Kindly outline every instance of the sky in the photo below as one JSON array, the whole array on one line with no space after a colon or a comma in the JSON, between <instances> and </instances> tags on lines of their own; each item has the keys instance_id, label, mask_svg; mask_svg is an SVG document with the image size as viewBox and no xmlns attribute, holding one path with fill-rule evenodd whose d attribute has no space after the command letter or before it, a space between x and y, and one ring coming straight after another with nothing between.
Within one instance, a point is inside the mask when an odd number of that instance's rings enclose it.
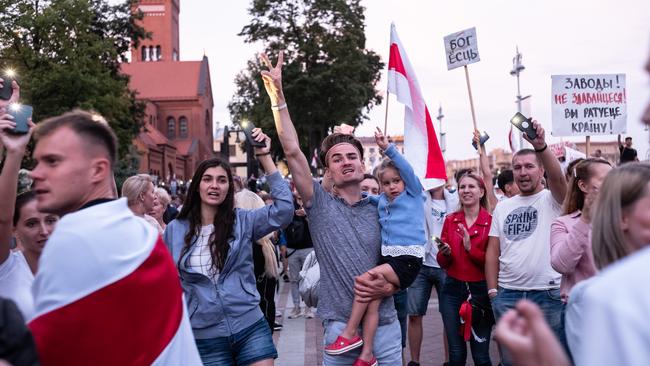
<instances>
[{"instance_id":1,"label":"sky","mask_svg":"<svg viewBox=\"0 0 650 366\"><path fill-rule=\"evenodd\" d=\"M487 1L361 0L366 9L366 47L380 54L386 64L388 60L391 21L395 23L400 38L418 78L422 93L434 118L440 105L444 109L443 129L447 135L446 159L462 159L476 157L471 141L472 122L465 76L462 68L447 71L443 36L475 26L481 61L468 66L479 130L486 130L491 137L487 144L488 149L508 146L509 120L516 111L516 79L509 74L517 45L522 55L525 69L521 74L521 95L531 95L531 113L549 132L551 128L551 74L604 74L625 73L627 82L627 135L633 136L640 158L650 157L649 146L650 134L640 122L640 117L650 98L650 82L642 67L650 54L650 0L575 0L515 1L497 0ZM231 123L227 105L235 91L234 78L250 58L263 49L263 44L247 44L237 35L252 18L246 13L251 2L244 0L181 0L180 21L180 60L198 60L205 54L209 57L214 103L214 121L221 126ZM385 107L384 103L368 112L369 119L357 129L357 135L369 137L376 126L383 126ZM401 134L403 130L403 107L392 98L389 103L389 120L388 135ZM594 136L591 141L612 141L617 136ZM383 93L386 88L385 69L377 88ZM584 141L584 137L563 137L565 141ZM560 142L560 137L551 135L550 142Z\"/></svg>"}]
</instances>

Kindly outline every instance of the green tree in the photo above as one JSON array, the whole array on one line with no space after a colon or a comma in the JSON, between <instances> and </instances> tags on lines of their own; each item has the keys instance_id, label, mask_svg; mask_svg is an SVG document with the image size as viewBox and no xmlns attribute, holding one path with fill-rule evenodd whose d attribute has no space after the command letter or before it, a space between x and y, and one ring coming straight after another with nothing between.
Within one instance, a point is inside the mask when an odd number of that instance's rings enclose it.
<instances>
[{"instance_id":1,"label":"green tree","mask_svg":"<svg viewBox=\"0 0 650 366\"><path fill-rule=\"evenodd\" d=\"M136 101L135 94L128 89L128 77L120 72L120 62L125 61L125 56L133 43L137 44L148 34L135 22L143 16L132 12L134 1L129 1L116 5L110 5L107 0L0 0L0 66L16 68L21 89L21 98L24 103L33 105L35 122L76 108L96 111L104 116L115 132L119 141L119 155L121 159L127 157L133 138L137 135L144 113L144 107ZM132 171L132 167L124 167L123 171ZM124 159L132 164L133 159Z\"/></svg>"},{"instance_id":2,"label":"green tree","mask_svg":"<svg viewBox=\"0 0 650 366\"><path fill-rule=\"evenodd\" d=\"M244 27L240 34L249 43L261 41L265 45L270 57L276 58L279 50L285 50L285 64L283 68L283 89L304 151L310 156L331 127L341 123L357 126L367 118L365 114L372 106L380 103L381 99L375 87L380 77L380 72L384 65L376 53L365 48L364 19L364 9L360 4L360 0L253 0L248 12L252 17L250 24ZM237 90L230 103L229 108L233 121L249 119L275 137L272 114L259 72L262 66L256 57L247 63L247 67L235 79ZM274 144L275 153L280 153L279 144Z\"/></svg>"}]
</instances>

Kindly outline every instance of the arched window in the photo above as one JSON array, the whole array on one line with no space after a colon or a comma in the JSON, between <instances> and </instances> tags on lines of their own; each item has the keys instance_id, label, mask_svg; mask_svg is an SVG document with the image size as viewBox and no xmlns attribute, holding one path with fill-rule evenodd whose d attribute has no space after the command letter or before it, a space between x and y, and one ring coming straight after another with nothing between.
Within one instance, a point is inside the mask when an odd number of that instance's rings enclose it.
<instances>
[{"instance_id":1,"label":"arched window","mask_svg":"<svg viewBox=\"0 0 650 366\"><path fill-rule=\"evenodd\" d=\"M168 138L173 139L176 137L176 123L174 118L172 117L168 117L167 122L167 134Z\"/></svg>"},{"instance_id":2,"label":"arched window","mask_svg":"<svg viewBox=\"0 0 650 366\"><path fill-rule=\"evenodd\" d=\"M188 122L186 117L182 116L179 119L179 137L182 138L186 138L188 135Z\"/></svg>"},{"instance_id":3,"label":"arched window","mask_svg":"<svg viewBox=\"0 0 650 366\"><path fill-rule=\"evenodd\" d=\"M160 44L159 46L158 44L156 47L156 59L154 60L158 61L162 59L161 48Z\"/></svg>"},{"instance_id":4,"label":"arched window","mask_svg":"<svg viewBox=\"0 0 650 366\"><path fill-rule=\"evenodd\" d=\"M142 46L141 51L141 60L144 61L148 61L147 46Z\"/></svg>"}]
</instances>

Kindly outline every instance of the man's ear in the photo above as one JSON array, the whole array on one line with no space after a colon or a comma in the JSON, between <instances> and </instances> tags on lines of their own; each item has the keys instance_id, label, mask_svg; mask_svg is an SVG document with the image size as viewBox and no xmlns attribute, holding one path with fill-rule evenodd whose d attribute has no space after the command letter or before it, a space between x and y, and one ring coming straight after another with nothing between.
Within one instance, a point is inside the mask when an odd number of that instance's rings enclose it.
<instances>
[{"instance_id":1,"label":"man's ear","mask_svg":"<svg viewBox=\"0 0 650 366\"><path fill-rule=\"evenodd\" d=\"M94 183L100 182L106 180L109 175L112 175L111 165L110 161L106 158L102 157L98 157L93 160L90 167L91 171L91 182Z\"/></svg>"}]
</instances>

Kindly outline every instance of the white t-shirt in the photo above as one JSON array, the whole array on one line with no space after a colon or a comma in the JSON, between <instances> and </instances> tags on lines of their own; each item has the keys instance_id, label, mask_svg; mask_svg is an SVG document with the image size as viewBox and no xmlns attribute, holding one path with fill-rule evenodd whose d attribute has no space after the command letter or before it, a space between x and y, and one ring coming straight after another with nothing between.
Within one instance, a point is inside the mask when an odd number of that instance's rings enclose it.
<instances>
[{"instance_id":1,"label":"white t-shirt","mask_svg":"<svg viewBox=\"0 0 650 366\"><path fill-rule=\"evenodd\" d=\"M16 303L26 321L30 320L34 314L34 301L31 289L34 281L34 276L22 252L18 251L11 253L5 262L0 265L0 297L11 299Z\"/></svg>"},{"instance_id":2,"label":"white t-shirt","mask_svg":"<svg viewBox=\"0 0 650 366\"><path fill-rule=\"evenodd\" d=\"M545 190L530 196L516 196L498 203L494 211L489 236L500 238L500 248L498 285L506 289L519 290L538 290L559 288L561 275L552 269L550 262L550 231L551 223L561 214L561 205L556 202L549 190Z\"/></svg>"},{"instance_id":3,"label":"white t-shirt","mask_svg":"<svg viewBox=\"0 0 650 366\"><path fill-rule=\"evenodd\" d=\"M425 213L425 233L427 237L427 242L425 246L425 256L423 262L424 266L440 268L436 258L438 251L437 244L432 241L432 236L440 237L442 229L446 216L454 211L458 204L457 197L450 193L445 188L444 193L444 199L440 200L433 199L428 191L423 193L426 199L424 207Z\"/></svg>"},{"instance_id":4,"label":"white t-shirt","mask_svg":"<svg viewBox=\"0 0 650 366\"><path fill-rule=\"evenodd\" d=\"M573 354L576 365L600 366L605 365L647 366L650 361L650 328L647 323L650 318L650 293L647 289L647 284L650 277L650 246L649 246L607 267L599 274L589 280L582 290L582 306L579 322L572 333L580 335L579 346ZM567 324L575 324L574 314L567 313ZM570 292L569 303L574 302L574 291L579 284Z\"/></svg>"},{"instance_id":5,"label":"white t-shirt","mask_svg":"<svg viewBox=\"0 0 650 366\"><path fill-rule=\"evenodd\" d=\"M194 248L189 256L189 266L198 272L208 277L215 283L217 282L219 275L218 269L212 267L212 259L209 244L209 239L214 229L213 223L201 227L201 231Z\"/></svg>"}]
</instances>

